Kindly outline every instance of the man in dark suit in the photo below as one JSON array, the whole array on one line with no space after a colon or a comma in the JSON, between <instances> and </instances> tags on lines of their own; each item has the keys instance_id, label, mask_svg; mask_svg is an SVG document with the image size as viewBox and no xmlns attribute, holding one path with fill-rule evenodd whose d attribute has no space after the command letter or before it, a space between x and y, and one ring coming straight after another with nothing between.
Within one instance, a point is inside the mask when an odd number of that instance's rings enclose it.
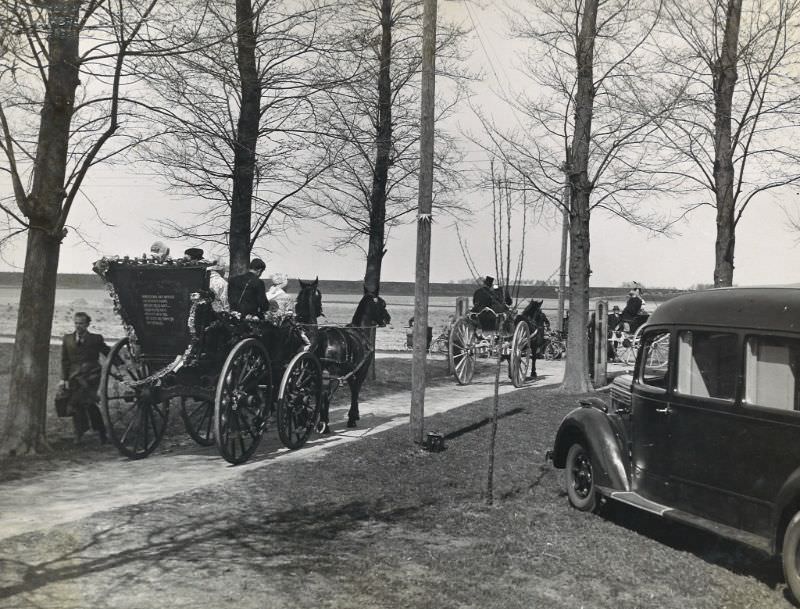
<instances>
[{"instance_id":1,"label":"man in dark suit","mask_svg":"<svg viewBox=\"0 0 800 609\"><path fill-rule=\"evenodd\" d=\"M80 441L84 433L90 428L98 432L101 443L105 443L107 439L105 425L96 401L100 380L101 369L99 355L108 355L110 348L105 343L102 335L89 332L90 316L84 312L77 312L74 317L75 331L63 336L61 362L61 388L69 389L69 403L72 413L76 441Z\"/></svg>"},{"instance_id":2,"label":"man in dark suit","mask_svg":"<svg viewBox=\"0 0 800 609\"><path fill-rule=\"evenodd\" d=\"M490 276L486 276L483 285L476 290L473 295L473 312L479 312L485 308L493 308L494 302L496 298L494 286L494 278Z\"/></svg>"},{"instance_id":3,"label":"man in dark suit","mask_svg":"<svg viewBox=\"0 0 800 609\"><path fill-rule=\"evenodd\" d=\"M260 278L266 266L262 259L255 258L250 261L248 272L230 278L228 285L228 298L230 309L239 312L243 315L254 315L260 317L268 310L265 284Z\"/></svg>"}]
</instances>

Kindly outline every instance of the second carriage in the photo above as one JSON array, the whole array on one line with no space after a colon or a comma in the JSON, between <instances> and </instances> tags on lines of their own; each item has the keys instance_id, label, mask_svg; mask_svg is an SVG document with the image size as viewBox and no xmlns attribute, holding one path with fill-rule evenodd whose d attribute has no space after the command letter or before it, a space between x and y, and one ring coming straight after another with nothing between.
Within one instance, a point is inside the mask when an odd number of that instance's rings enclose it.
<instances>
[{"instance_id":1,"label":"second carriage","mask_svg":"<svg viewBox=\"0 0 800 609\"><path fill-rule=\"evenodd\" d=\"M471 311L456 320L451 329L448 347L448 355L450 362L450 369L458 383L464 385L470 383L474 375L477 360L500 357L508 360L509 376L515 387L522 387L535 367L536 349L534 345L534 337L537 330L526 320L519 317L514 309L499 312L487 307L479 311Z\"/></svg>"},{"instance_id":2,"label":"second carriage","mask_svg":"<svg viewBox=\"0 0 800 609\"><path fill-rule=\"evenodd\" d=\"M323 394L321 361L313 354L302 350L303 343L292 324L274 320L252 320L212 309L205 264L180 261L156 262L151 259L102 259L94 268L106 281L127 334L109 352L101 377L100 397L111 439L123 455L135 459L146 457L160 444L168 424L170 406L177 402L189 435L201 445L217 445L221 455L231 463L242 463L254 453L269 421L275 420L281 442L292 450L305 444L318 422Z\"/></svg>"}]
</instances>

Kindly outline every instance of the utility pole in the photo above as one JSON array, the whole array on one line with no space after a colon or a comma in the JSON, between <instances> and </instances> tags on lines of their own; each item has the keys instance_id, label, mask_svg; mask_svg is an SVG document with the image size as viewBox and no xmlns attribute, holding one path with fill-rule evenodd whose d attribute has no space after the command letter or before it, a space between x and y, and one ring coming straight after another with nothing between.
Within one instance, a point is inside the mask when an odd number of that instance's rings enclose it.
<instances>
[{"instance_id":1,"label":"utility pole","mask_svg":"<svg viewBox=\"0 0 800 609\"><path fill-rule=\"evenodd\" d=\"M432 210L434 136L435 63L437 0L424 0L423 23L421 98L420 155L420 171L419 186L414 317L410 429L411 441L422 445L424 429L424 404L430 265Z\"/></svg>"},{"instance_id":2,"label":"utility pole","mask_svg":"<svg viewBox=\"0 0 800 609\"><path fill-rule=\"evenodd\" d=\"M558 306L556 329L563 332L563 324L565 309L566 281L567 267L567 258L569 235L570 184L568 171L569 161L566 161L562 164L561 168L565 175L565 179L563 196L562 233L559 279ZM567 149L567 158L571 157L570 150L570 146Z\"/></svg>"}]
</instances>

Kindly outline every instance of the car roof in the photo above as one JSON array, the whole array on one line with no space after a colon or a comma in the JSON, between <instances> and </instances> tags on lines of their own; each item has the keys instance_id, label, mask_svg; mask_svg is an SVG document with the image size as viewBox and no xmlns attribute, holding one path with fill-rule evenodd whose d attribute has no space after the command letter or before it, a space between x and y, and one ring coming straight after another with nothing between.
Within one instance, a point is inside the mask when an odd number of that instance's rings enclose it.
<instances>
[{"instance_id":1,"label":"car roof","mask_svg":"<svg viewBox=\"0 0 800 609\"><path fill-rule=\"evenodd\" d=\"M697 325L733 328L782 331L800 331L800 288L778 287L750 287L748 288L722 288L681 295L662 303L648 319L648 325L662 324Z\"/></svg>"}]
</instances>

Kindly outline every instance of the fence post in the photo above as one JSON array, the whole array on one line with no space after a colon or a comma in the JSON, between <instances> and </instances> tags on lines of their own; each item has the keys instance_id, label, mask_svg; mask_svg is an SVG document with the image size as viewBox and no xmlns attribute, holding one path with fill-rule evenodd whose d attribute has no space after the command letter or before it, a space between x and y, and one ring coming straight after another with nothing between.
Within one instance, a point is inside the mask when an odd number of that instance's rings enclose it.
<instances>
[{"instance_id":1,"label":"fence post","mask_svg":"<svg viewBox=\"0 0 800 609\"><path fill-rule=\"evenodd\" d=\"M470 308L470 297L460 296L456 298L456 318L462 317L466 315Z\"/></svg>"},{"instance_id":2,"label":"fence post","mask_svg":"<svg viewBox=\"0 0 800 609\"><path fill-rule=\"evenodd\" d=\"M607 335L608 325L608 302L600 299L596 304L595 314L594 339L594 387L600 387L605 386L607 382L607 351L608 339Z\"/></svg>"},{"instance_id":3,"label":"fence post","mask_svg":"<svg viewBox=\"0 0 800 609\"><path fill-rule=\"evenodd\" d=\"M375 355L376 355L376 332L377 326L372 325L370 332L370 339L373 351L373 360L370 367L371 368L370 375L370 380L375 381L376 379L376 363L377 359Z\"/></svg>"}]
</instances>

